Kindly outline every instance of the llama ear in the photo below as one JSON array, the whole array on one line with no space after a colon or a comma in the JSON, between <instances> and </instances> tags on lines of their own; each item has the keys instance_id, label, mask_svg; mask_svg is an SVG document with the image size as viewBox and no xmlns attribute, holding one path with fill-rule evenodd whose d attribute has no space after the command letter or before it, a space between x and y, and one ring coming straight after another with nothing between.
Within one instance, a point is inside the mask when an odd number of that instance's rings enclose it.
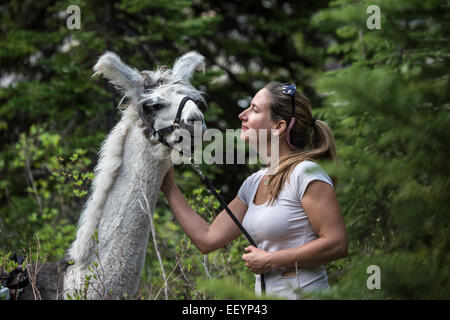
<instances>
[{"instance_id":1,"label":"llama ear","mask_svg":"<svg viewBox=\"0 0 450 320\"><path fill-rule=\"evenodd\" d=\"M143 92L144 80L139 71L123 63L118 55L112 52L105 52L99 59L93 69L95 72L93 76L100 74L109 80L120 91L127 96L138 101L140 93Z\"/></svg>"},{"instance_id":2,"label":"llama ear","mask_svg":"<svg viewBox=\"0 0 450 320\"><path fill-rule=\"evenodd\" d=\"M176 60L172 69L172 73L178 78L188 81L192 78L193 73L196 69L204 72L205 68L205 61L204 63L205 58L201 55L195 51L192 51L185 54Z\"/></svg>"}]
</instances>

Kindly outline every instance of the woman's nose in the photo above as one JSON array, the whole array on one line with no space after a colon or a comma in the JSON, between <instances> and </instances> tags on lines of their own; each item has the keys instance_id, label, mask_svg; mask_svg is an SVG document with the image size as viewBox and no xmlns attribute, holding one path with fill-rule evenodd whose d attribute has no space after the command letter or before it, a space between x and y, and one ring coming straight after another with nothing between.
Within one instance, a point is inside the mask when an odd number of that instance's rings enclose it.
<instances>
[{"instance_id":1,"label":"woman's nose","mask_svg":"<svg viewBox=\"0 0 450 320\"><path fill-rule=\"evenodd\" d=\"M241 121L245 121L246 115L246 113L247 109L245 110L238 115L238 117Z\"/></svg>"}]
</instances>

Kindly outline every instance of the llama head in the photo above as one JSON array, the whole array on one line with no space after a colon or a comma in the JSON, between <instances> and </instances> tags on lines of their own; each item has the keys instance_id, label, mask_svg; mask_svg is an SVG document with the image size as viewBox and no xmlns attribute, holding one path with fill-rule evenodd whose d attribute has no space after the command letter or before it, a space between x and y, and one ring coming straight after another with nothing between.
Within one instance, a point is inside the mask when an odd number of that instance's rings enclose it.
<instances>
[{"instance_id":1,"label":"llama head","mask_svg":"<svg viewBox=\"0 0 450 320\"><path fill-rule=\"evenodd\" d=\"M204 57L196 52L192 51L182 56L175 61L172 69L158 68L154 71L140 71L122 62L119 56L112 52L107 52L102 55L94 67L95 75L100 74L106 78L127 98L131 100L130 106L138 112L143 112L149 119L156 131L172 125L182 99L187 96L199 103L206 105L202 92L193 87L190 83L193 74L196 69L204 70ZM203 114L198 107L192 100L188 100L181 114L180 127L192 133L203 133L206 127ZM174 144L179 134L175 131L164 138L170 144ZM150 141L157 143L156 137L150 137ZM152 111L145 110L150 106Z\"/></svg>"}]
</instances>

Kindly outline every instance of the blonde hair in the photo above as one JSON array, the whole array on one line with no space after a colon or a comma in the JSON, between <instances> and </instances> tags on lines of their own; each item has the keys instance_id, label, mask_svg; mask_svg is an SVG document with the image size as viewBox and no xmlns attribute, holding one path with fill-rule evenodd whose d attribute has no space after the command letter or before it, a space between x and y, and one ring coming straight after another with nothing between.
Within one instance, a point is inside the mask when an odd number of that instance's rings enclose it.
<instances>
[{"instance_id":1,"label":"blonde hair","mask_svg":"<svg viewBox=\"0 0 450 320\"><path fill-rule=\"evenodd\" d=\"M277 199L286 181L297 164L306 160L332 160L337 162L337 157L334 136L329 126L323 121L314 119L311 112L311 104L308 98L300 92L296 91L294 96L295 100L295 122L290 132L290 143L299 149L294 154L280 158L276 166L273 174L269 176L268 191L269 205ZM289 125L292 115L292 102L290 96L282 93L284 84L277 82L270 82L264 88L269 91L271 98L270 105L272 121L285 120ZM337 182L336 178L332 177L333 183L336 187Z\"/></svg>"}]
</instances>

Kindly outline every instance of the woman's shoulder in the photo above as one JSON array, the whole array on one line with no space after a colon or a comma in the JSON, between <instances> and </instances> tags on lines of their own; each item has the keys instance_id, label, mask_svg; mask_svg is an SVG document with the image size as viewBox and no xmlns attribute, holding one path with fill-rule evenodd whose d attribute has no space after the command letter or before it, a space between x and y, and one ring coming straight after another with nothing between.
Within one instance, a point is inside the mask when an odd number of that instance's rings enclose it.
<instances>
[{"instance_id":1,"label":"woman's shoulder","mask_svg":"<svg viewBox=\"0 0 450 320\"><path fill-rule=\"evenodd\" d=\"M309 183L315 180L319 180L327 183L334 187L333 183L331 179L328 174L324 171L322 167L314 161L304 160L295 166L290 178L290 182L294 187L299 198L301 200L307 187Z\"/></svg>"},{"instance_id":2,"label":"woman's shoulder","mask_svg":"<svg viewBox=\"0 0 450 320\"><path fill-rule=\"evenodd\" d=\"M296 164L293 170L294 171L295 171L298 173L317 170L324 171L321 167L320 165L313 161L309 160L304 160L297 164Z\"/></svg>"},{"instance_id":3,"label":"woman's shoulder","mask_svg":"<svg viewBox=\"0 0 450 320\"><path fill-rule=\"evenodd\" d=\"M307 160L303 160L305 161L302 161L296 165L292 172L294 177L313 177L311 176L325 177L326 179L331 181L330 177L320 165L313 161Z\"/></svg>"}]
</instances>

